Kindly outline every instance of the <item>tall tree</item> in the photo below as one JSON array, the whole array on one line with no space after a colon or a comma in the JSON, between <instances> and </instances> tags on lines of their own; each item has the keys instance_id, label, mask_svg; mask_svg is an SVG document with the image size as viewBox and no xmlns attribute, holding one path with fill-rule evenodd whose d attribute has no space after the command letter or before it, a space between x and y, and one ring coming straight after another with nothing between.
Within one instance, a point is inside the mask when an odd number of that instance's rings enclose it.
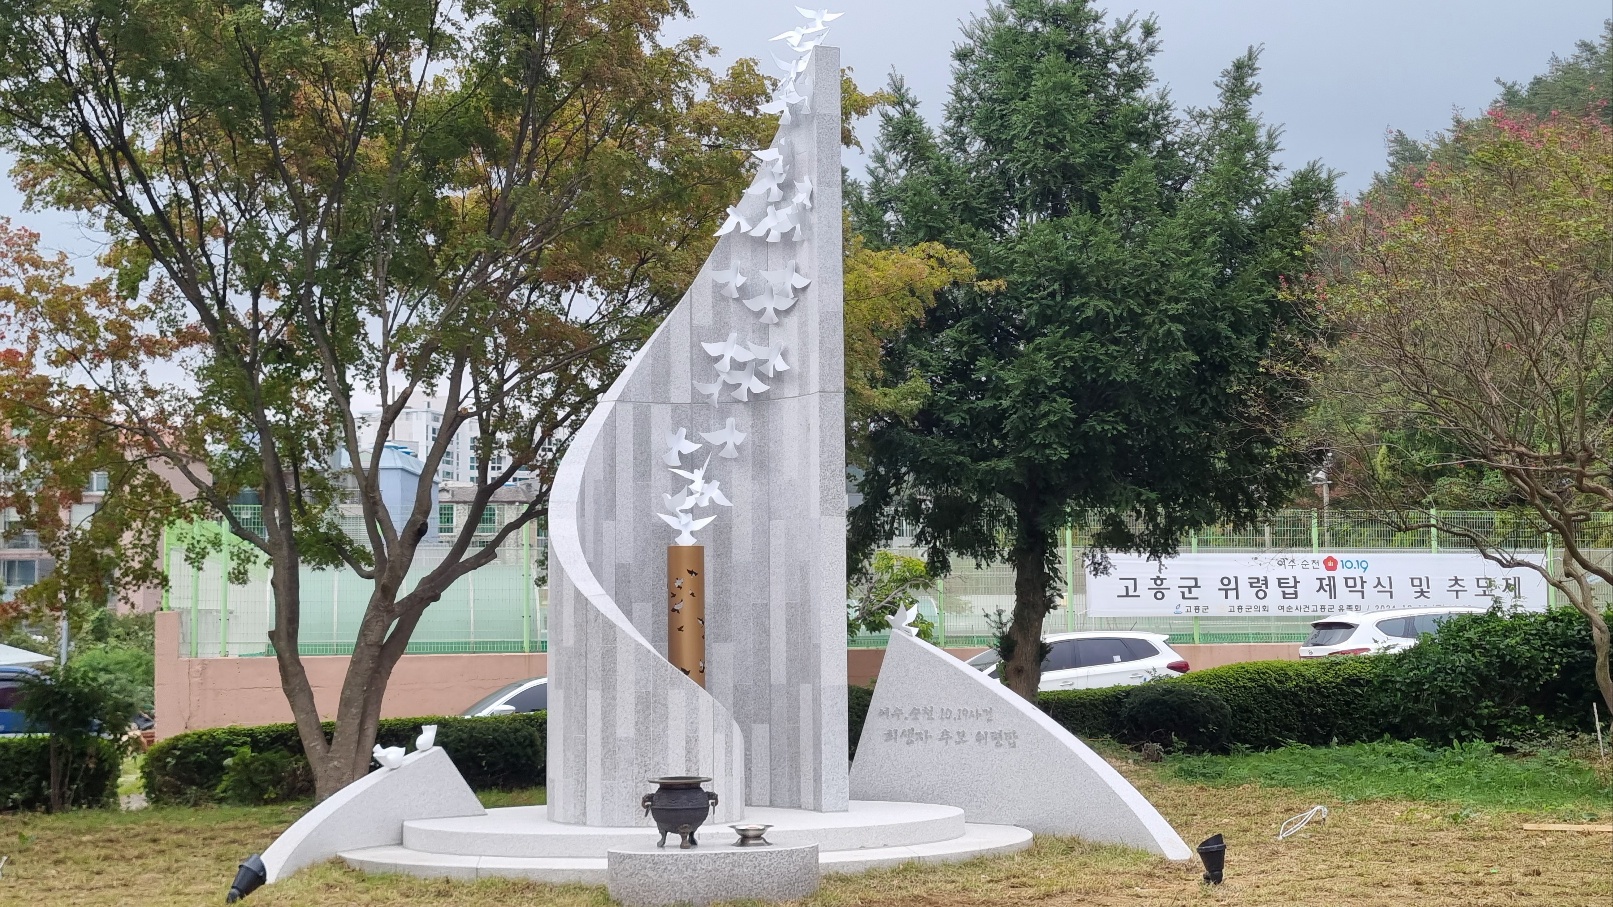
<instances>
[{"instance_id":1,"label":"tall tree","mask_svg":"<svg viewBox=\"0 0 1613 907\"><path fill-rule=\"evenodd\" d=\"M1499 110L1438 139L1435 159L1390 191L1373 191L1330 221L1321 239L1324 265L1312 295L1338 322L1313 421L1314 442L1336 450L1346 490L1392 518L1402 528L1434 528L1449 538L1464 539L1493 561L1538 571L1591 625L1600 695L1613 715L1609 628L1595 589L1613 587L1606 516L1613 513L1613 129L1598 119L1551 116L1543 120ZM1488 527L1441 517L1435 505L1495 509L1501 517ZM1560 566L1516 550L1546 533L1561 550Z\"/></svg>"},{"instance_id":2,"label":"tall tree","mask_svg":"<svg viewBox=\"0 0 1613 907\"><path fill-rule=\"evenodd\" d=\"M1602 33L1596 41L1583 40L1576 43L1575 52L1566 59L1553 55L1546 73L1533 77L1526 83L1497 81L1502 90L1495 104L1518 114L1530 114L1543 119L1555 113L1573 116L1594 115L1606 123L1613 124L1613 17L1604 21Z\"/></svg>"},{"instance_id":3,"label":"tall tree","mask_svg":"<svg viewBox=\"0 0 1613 907\"><path fill-rule=\"evenodd\" d=\"M0 142L18 156L20 182L34 200L82 211L112 237L102 262L114 273L76 306L54 304L55 295L20 292L8 346L34 353L14 371L41 370L54 389L6 402L16 423L95 426L121 449L176 469L202 506L271 563L274 654L322 798L367 771L384 689L424 611L456 580L495 559L498 545L543 515L557 450L655 317L673 303L708 250L713 218L742 186L745 160L771 124L755 112L767 85L748 62L719 79L701 66L710 49L700 38L664 46L656 36L668 18L688 12L684 0L513 0L236 3L229 0L18 0L0 9ZM298 650L302 568L339 566L372 582L328 737ZM388 511L378 482L385 441L413 394L426 389L447 401L442 425L406 509ZM474 422L479 473L469 515L441 555L410 575L435 514L431 485L455 432ZM482 547L471 538L493 493L521 470L535 473L536 495ZM244 521L230 505L246 489L262 499L262 524ZM380 410L366 431L359 416L370 405Z\"/></svg>"},{"instance_id":4,"label":"tall tree","mask_svg":"<svg viewBox=\"0 0 1613 907\"><path fill-rule=\"evenodd\" d=\"M898 103L885 117L857 227L872 240L902 244L936 240L968 253L982 280L944 290L926 318L887 346L884 364L889 383L923 382L924 399L911 418L887 417L873 425L864 503L853 514L853 538L862 556L906 522L939 570L955 555L1009 562L1016 571L1014 615L1001 643L1007 685L1029 699L1038 688L1042 625L1060 576L1055 534L1073 519L1096 520L1095 547L1169 555L1187 530L1219 521L1247 521L1282 502L1303 474L1301 456L1283 443L1287 423L1301 408L1315 340L1315 312L1280 292L1283 279L1305 271L1304 228L1332 198L1332 177L1314 165L1286 177L1274 160L1278 138L1255 114L1257 53L1252 50L1224 71L1217 107L1178 113L1155 85L1149 61L1159 48L1154 20L1113 21L1083 0L1005 0L968 24L955 58L952 94L939 136L927 130L911 103Z\"/></svg>"}]
</instances>

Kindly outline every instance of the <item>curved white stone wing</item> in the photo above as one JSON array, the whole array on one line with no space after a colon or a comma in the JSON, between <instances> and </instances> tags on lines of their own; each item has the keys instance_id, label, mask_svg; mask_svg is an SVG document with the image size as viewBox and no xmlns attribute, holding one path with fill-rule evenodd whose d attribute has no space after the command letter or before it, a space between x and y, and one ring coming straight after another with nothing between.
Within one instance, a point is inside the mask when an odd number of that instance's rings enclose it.
<instances>
[{"instance_id":1,"label":"curved white stone wing","mask_svg":"<svg viewBox=\"0 0 1613 907\"><path fill-rule=\"evenodd\" d=\"M851 789L855 799L927 802L961 807L970 822L1017 825L1039 834L1071 835L1094 841L1140 848L1173 860L1191 860L1193 852L1151 803L1106 761L1051 718L998 682L932 645L906 633L892 632L851 770Z\"/></svg>"},{"instance_id":2,"label":"curved white stone wing","mask_svg":"<svg viewBox=\"0 0 1613 907\"><path fill-rule=\"evenodd\" d=\"M711 822L737 821L745 804L827 810L847 809L844 617L845 484L843 406L839 53L819 46L790 90L817 94L816 103L781 127L769 152L757 155L765 190L745 195L689 292L622 373L571 442L557 473L550 504L548 814L556 822L619 826L649 823L638 804L649 777L672 774L709 775L721 801ZM666 550L675 535L656 514L687 485L661 463L666 437L682 426L702 435L730 427L745 438L735 457L712 459L710 469L731 509L696 511L698 519L721 513L698 537L705 549L707 685L703 690L664 659ZM744 304L753 289L768 285L763 273L783 271L795 293L793 304L769 308L777 323L763 323ZM768 381L741 378L733 351L790 350L788 370L776 354ZM810 183L810 209L773 195L768 186ZM726 344L732 381L720 373L703 344ZM763 223L772 207L774 229L759 237L731 226ZM779 220L780 205L792 208L787 236Z\"/></svg>"}]
</instances>

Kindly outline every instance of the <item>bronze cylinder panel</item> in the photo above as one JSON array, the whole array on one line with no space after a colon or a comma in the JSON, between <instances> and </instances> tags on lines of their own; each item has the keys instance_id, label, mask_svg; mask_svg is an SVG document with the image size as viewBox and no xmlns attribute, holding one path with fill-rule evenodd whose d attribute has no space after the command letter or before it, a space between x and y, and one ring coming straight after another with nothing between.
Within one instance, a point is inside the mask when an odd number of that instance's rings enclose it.
<instances>
[{"instance_id":1,"label":"bronze cylinder panel","mask_svg":"<svg viewBox=\"0 0 1613 907\"><path fill-rule=\"evenodd\" d=\"M706 680L705 661L705 625L704 546L684 546L672 545L667 548L667 659L704 689Z\"/></svg>"}]
</instances>

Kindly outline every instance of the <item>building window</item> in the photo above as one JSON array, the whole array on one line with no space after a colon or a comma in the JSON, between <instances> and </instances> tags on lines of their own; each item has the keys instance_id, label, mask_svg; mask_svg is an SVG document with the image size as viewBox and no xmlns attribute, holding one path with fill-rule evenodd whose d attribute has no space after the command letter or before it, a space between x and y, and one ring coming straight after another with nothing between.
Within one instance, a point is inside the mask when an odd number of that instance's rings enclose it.
<instances>
[{"instance_id":1,"label":"building window","mask_svg":"<svg viewBox=\"0 0 1613 907\"><path fill-rule=\"evenodd\" d=\"M455 530L455 507L451 504L440 504L438 509L439 533L445 535L452 535Z\"/></svg>"},{"instance_id":2,"label":"building window","mask_svg":"<svg viewBox=\"0 0 1613 907\"><path fill-rule=\"evenodd\" d=\"M105 471L94 471L91 476L88 484L85 490L89 493L103 493L109 490L109 473Z\"/></svg>"},{"instance_id":3,"label":"building window","mask_svg":"<svg viewBox=\"0 0 1613 907\"><path fill-rule=\"evenodd\" d=\"M7 587L18 587L30 585L37 581L37 560L6 560L0 562L0 567L3 567L3 585Z\"/></svg>"},{"instance_id":4,"label":"building window","mask_svg":"<svg viewBox=\"0 0 1613 907\"><path fill-rule=\"evenodd\" d=\"M497 522L496 505L489 505L484 508L479 521L478 528L478 532L483 533L490 533L496 531L497 527Z\"/></svg>"}]
</instances>

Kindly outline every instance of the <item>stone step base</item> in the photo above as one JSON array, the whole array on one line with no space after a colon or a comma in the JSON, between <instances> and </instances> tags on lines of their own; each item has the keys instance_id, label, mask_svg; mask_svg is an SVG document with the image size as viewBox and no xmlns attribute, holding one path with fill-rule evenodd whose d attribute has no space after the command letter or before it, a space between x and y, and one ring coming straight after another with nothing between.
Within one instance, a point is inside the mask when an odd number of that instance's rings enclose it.
<instances>
[{"instance_id":1,"label":"stone step base","mask_svg":"<svg viewBox=\"0 0 1613 907\"><path fill-rule=\"evenodd\" d=\"M493 809L481 816L405 821L401 845L412 850L451 855L523 858L604 858L608 850L652 845L659 836L653 827L602 827L569 825L549 821L544 806ZM953 839L965 834L964 811L954 806L888 801L852 801L845 812L827 812L751 806L746 809L744 823L772 825L766 839L778 847L817 844L822 852L923 844ZM698 831L701 844L731 845L735 834L723 824L709 822Z\"/></svg>"},{"instance_id":2,"label":"stone step base","mask_svg":"<svg viewBox=\"0 0 1613 907\"><path fill-rule=\"evenodd\" d=\"M383 846L342 853L339 857L350 867L368 873L394 873L426 878L445 878L469 881L480 878L513 878L552 883L607 884L607 860L602 857L507 857L433 853L400 846ZM826 874L850 874L912 862L955 862L981 856L1019 852L1031 845L1032 833L1018 827L967 823L961 836L939 842L821 852L819 869ZM724 843L703 846L729 846Z\"/></svg>"}]
</instances>

